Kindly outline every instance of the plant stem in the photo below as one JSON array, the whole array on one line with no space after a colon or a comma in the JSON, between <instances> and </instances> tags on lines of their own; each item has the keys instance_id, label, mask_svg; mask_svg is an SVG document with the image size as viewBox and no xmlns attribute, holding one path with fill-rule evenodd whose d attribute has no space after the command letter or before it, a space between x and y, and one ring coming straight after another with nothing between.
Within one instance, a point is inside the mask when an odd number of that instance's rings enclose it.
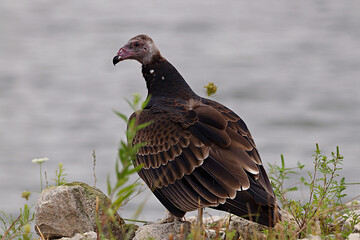
<instances>
[{"instance_id":1,"label":"plant stem","mask_svg":"<svg viewBox=\"0 0 360 240\"><path fill-rule=\"evenodd\" d=\"M11 225L5 232L1 240L4 240L6 236L10 230L16 223L20 218L21 216L20 214L18 217Z\"/></svg>"},{"instance_id":2,"label":"plant stem","mask_svg":"<svg viewBox=\"0 0 360 240\"><path fill-rule=\"evenodd\" d=\"M42 191L43 184L42 181L42 167L40 163L40 175L41 189L41 193Z\"/></svg>"}]
</instances>

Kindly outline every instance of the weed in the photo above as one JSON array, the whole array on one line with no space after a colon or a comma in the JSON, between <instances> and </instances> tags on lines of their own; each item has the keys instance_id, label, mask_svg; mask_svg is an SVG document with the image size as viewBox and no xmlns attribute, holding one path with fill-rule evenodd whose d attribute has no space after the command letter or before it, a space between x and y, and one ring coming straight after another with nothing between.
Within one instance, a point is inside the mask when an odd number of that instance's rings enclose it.
<instances>
[{"instance_id":1,"label":"weed","mask_svg":"<svg viewBox=\"0 0 360 240\"><path fill-rule=\"evenodd\" d=\"M281 207L290 213L294 220L294 223L283 221L278 228L273 229L272 232L268 232L268 236L283 239L292 239L296 237L305 237L310 234L325 236L332 234L345 236L341 231L342 228L340 219L346 212L348 208L342 201L345 196L346 184L344 177L340 177L339 172L341 169L343 158L340 154L338 146L335 153L333 151L329 157L322 154L317 143L316 145L312 171L306 171L306 177L301 176L297 185L299 185L308 190L309 193L307 201L292 200L287 197L288 192L298 190L298 186L285 187L285 180L289 178L289 175L295 174L299 174L298 170L302 170L305 165L298 163L298 167L290 168L286 168L283 156L281 156L281 166L274 164L269 164L270 168L270 172L269 176L272 181L273 188L276 195L280 201ZM354 217L352 225L358 224L360 219Z\"/></svg>"},{"instance_id":2,"label":"weed","mask_svg":"<svg viewBox=\"0 0 360 240\"><path fill-rule=\"evenodd\" d=\"M67 170L63 168L63 164L61 163L58 164L58 170L57 168L55 173L56 177L52 179L55 181L55 186L60 186L68 182L66 180L65 177L66 176L68 175L66 173L65 175L65 170Z\"/></svg>"},{"instance_id":3,"label":"weed","mask_svg":"<svg viewBox=\"0 0 360 240\"><path fill-rule=\"evenodd\" d=\"M18 217L14 218L12 214L7 214L1 210L0 215L0 220L2 224L1 228L4 233L2 236L0 233L0 236L1 240L6 239L22 239L27 240L32 238L32 236L30 224L34 219L34 214L35 213L31 212L31 207L29 207L26 203L23 208L20 208L20 212Z\"/></svg>"},{"instance_id":4,"label":"weed","mask_svg":"<svg viewBox=\"0 0 360 240\"><path fill-rule=\"evenodd\" d=\"M120 146L118 150L118 161L116 161L115 168L116 183L113 185L111 184L109 175L107 181L108 194L112 202L112 210L117 211L123 204L136 190L139 184L137 180L134 183L127 185L129 180L130 176L139 171L143 167L140 165L134 167L133 164L137 152L143 143L132 145L133 140L137 131L150 125L152 123L150 122L138 125L135 124L135 117L130 120L123 114L115 111L116 114L127 123L128 129L127 127L126 133L127 141L121 140L120 142ZM139 107L141 99L139 94L135 94L132 102L126 100L134 111L140 111L148 104L149 97L145 102L141 104L141 108Z\"/></svg>"},{"instance_id":5,"label":"weed","mask_svg":"<svg viewBox=\"0 0 360 240\"><path fill-rule=\"evenodd\" d=\"M111 206L99 206L106 214L110 220L114 218L114 213L121 207L129 201L133 195L137 195L141 192L141 188L138 188L139 184L138 180L129 184L130 176L138 172L142 167L141 165L134 167L133 163L135 159L136 154L143 143L133 145L132 143L137 131L150 125L150 122L138 125L135 124L135 118L128 120L127 116L119 112L114 111L117 115L127 123L126 137L127 137L126 141L122 140L120 141L120 145L118 151L118 158L115 164L115 170L116 182L112 184L108 175L107 180L107 188L108 194L111 200ZM139 94L134 94L134 97L132 101L126 100L130 106L135 112L140 111L147 105L149 98L146 101L140 105L141 99ZM99 237L104 238L101 224L98 222ZM138 208L142 209L143 204ZM137 213L138 215L141 210L138 210ZM114 239L112 235L109 239ZM95 153L94 156L94 162L95 160Z\"/></svg>"}]
</instances>

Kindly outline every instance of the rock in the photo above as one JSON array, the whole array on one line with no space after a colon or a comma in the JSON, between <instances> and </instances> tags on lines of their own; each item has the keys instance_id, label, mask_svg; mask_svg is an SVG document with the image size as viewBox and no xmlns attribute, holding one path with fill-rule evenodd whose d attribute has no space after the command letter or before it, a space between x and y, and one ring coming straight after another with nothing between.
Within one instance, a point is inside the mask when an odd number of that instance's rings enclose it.
<instances>
[{"instance_id":1,"label":"rock","mask_svg":"<svg viewBox=\"0 0 360 240\"><path fill-rule=\"evenodd\" d=\"M262 225L245 219L234 215L232 215L230 220L228 216L222 217L219 216L203 218L203 223L206 224L206 239L247 239L251 240L255 239L259 240L262 239L266 239L266 235L261 232L268 227ZM190 217L186 219L191 222L193 226L197 223L197 217Z\"/></svg>"},{"instance_id":2,"label":"rock","mask_svg":"<svg viewBox=\"0 0 360 240\"><path fill-rule=\"evenodd\" d=\"M123 230L124 228L124 239L133 239L135 236L136 231L139 229L139 226L132 224L125 224Z\"/></svg>"},{"instance_id":3,"label":"rock","mask_svg":"<svg viewBox=\"0 0 360 240\"><path fill-rule=\"evenodd\" d=\"M170 238L175 240L178 239L186 239L188 235L190 232L191 226L190 222L186 222L174 221L173 222L167 223L154 223L142 226L136 231L135 236L132 240L147 240L150 238L156 240L166 240L170 239Z\"/></svg>"},{"instance_id":4,"label":"rock","mask_svg":"<svg viewBox=\"0 0 360 240\"><path fill-rule=\"evenodd\" d=\"M358 233L351 233L348 237L347 239L350 240L360 240L360 234Z\"/></svg>"},{"instance_id":5,"label":"rock","mask_svg":"<svg viewBox=\"0 0 360 240\"><path fill-rule=\"evenodd\" d=\"M203 223L205 227L205 233L206 239L235 239L235 236L239 235L235 229L230 230L232 231L227 231L227 226L229 226L229 217L228 215L226 216L219 216L203 217ZM193 227L196 228L196 224L198 223L198 219L197 216L190 216L192 217L187 217L186 220L190 222ZM229 235L234 235L234 237L229 237L231 236Z\"/></svg>"},{"instance_id":6,"label":"rock","mask_svg":"<svg viewBox=\"0 0 360 240\"><path fill-rule=\"evenodd\" d=\"M294 217L287 211L283 209L280 209L279 212L281 215L281 221L284 222L292 223L296 223Z\"/></svg>"},{"instance_id":7,"label":"rock","mask_svg":"<svg viewBox=\"0 0 360 240\"><path fill-rule=\"evenodd\" d=\"M90 186L84 183L75 182L60 186L47 188L41 193L35 207L35 229L39 235L37 227L39 228L44 237L49 239L65 237L72 237L77 233L91 232L92 231L97 232L96 215L96 197L99 197L99 205L105 207L109 206L111 203L110 199L98 189ZM124 222L117 213L114 214L114 218L110 220L100 207L99 208L99 218L102 226L103 232L106 237L110 237L110 231L118 239L122 239L124 235Z\"/></svg>"},{"instance_id":8,"label":"rock","mask_svg":"<svg viewBox=\"0 0 360 240\"><path fill-rule=\"evenodd\" d=\"M90 232L89 232L82 234L78 233L74 236L71 238L64 237L59 239L60 240L97 240L97 233L92 231Z\"/></svg>"},{"instance_id":9,"label":"rock","mask_svg":"<svg viewBox=\"0 0 360 240\"><path fill-rule=\"evenodd\" d=\"M360 210L358 209L356 210L350 211L348 215L345 219L346 219L343 224L342 229L344 231L349 231L349 230L355 233L360 233Z\"/></svg>"},{"instance_id":10,"label":"rock","mask_svg":"<svg viewBox=\"0 0 360 240\"><path fill-rule=\"evenodd\" d=\"M300 239L303 240L321 240L322 238L320 236L310 235L306 238Z\"/></svg>"},{"instance_id":11,"label":"rock","mask_svg":"<svg viewBox=\"0 0 360 240\"><path fill-rule=\"evenodd\" d=\"M221 223L225 223L227 222L229 217L227 216L213 216L209 217L203 217L202 222L207 226L212 226L216 225L221 222ZM189 216L191 217L186 217L186 221L189 221L192 225L196 224L198 220L197 216Z\"/></svg>"},{"instance_id":12,"label":"rock","mask_svg":"<svg viewBox=\"0 0 360 240\"><path fill-rule=\"evenodd\" d=\"M257 239L266 239L265 235L262 231L267 228L267 227L257 223L249 221L243 218L235 216L233 216L230 223L229 230L230 234L233 230L236 230L237 234L235 238L233 239L250 239L248 240Z\"/></svg>"}]
</instances>

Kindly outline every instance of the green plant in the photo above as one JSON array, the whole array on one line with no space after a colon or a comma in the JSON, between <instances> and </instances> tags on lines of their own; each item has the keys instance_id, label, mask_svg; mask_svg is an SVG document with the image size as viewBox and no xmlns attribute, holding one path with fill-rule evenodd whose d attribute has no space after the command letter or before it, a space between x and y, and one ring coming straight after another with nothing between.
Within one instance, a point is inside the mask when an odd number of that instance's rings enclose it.
<instances>
[{"instance_id":1,"label":"green plant","mask_svg":"<svg viewBox=\"0 0 360 240\"><path fill-rule=\"evenodd\" d=\"M300 174L296 171L298 170L302 170L303 169L305 165L304 165L299 162L298 162L296 167L289 168L285 167L285 162L284 157L281 153L281 166L274 164L269 163L270 171L269 177L272 182L272 186L274 190L276 197L280 200L281 206L285 206L286 205L288 200L287 197L287 193L293 191L297 191L298 187L293 185L291 186L285 186L285 180L289 179L289 175L296 174Z\"/></svg>"},{"instance_id":2,"label":"green plant","mask_svg":"<svg viewBox=\"0 0 360 240\"><path fill-rule=\"evenodd\" d=\"M126 137L126 141L122 140L120 141L120 145L118 151L118 158L115 163L115 174L116 180L114 184L111 183L109 174L107 178L107 188L108 194L111 200L111 206L99 206L106 214L111 221L115 220L114 216L116 211L130 200L133 195L136 195L141 192L141 188L138 188L139 184L138 180L132 183L128 183L131 176L139 171L143 167L140 165L134 167L133 163L137 152L143 143L133 145L132 143L137 131L150 125L150 122L138 125L135 124L135 117L129 120L126 115L116 111L114 111L117 115L127 123ZM126 100L134 112L138 112L145 108L150 98L141 103L141 98L139 94L134 94L133 100L131 101ZM98 218L97 221L99 237L104 240L103 227ZM143 203L137 211L137 215L139 214L143 206ZM110 235L111 240L115 238ZM94 160L95 162L95 154L93 154Z\"/></svg>"},{"instance_id":3,"label":"green plant","mask_svg":"<svg viewBox=\"0 0 360 240\"><path fill-rule=\"evenodd\" d=\"M310 234L326 236L332 234L341 234L341 223L340 219L348 208L342 201L345 196L346 185L345 178L338 175L341 169L343 158L340 154L338 146L335 153L333 151L329 157L322 154L319 148L318 144L316 144L312 171L306 171L306 176L301 176L297 185L299 185L308 190L309 193L307 201L292 200L287 197L287 192L299 190L298 186L285 187L285 180L289 178L289 175L295 174L299 174L298 170L302 170L305 165L298 163L298 167L290 168L285 167L285 162L283 156L281 156L281 166L274 164L269 164L270 168L269 176L272 181L275 194L280 201L281 207L290 213L294 219L294 225L290 222L282 222L281 226L269 233L269 236L275 236L279 237L279 232L284 239L292 239L295 237L305 237ZM359 218L354 218L354 224L359 222Z\"/></svg>"},{"instance_id":4,"label":"green plant","mask_svg":"<svg viewBox=\"0 0 360 240\"><path fill-rule=\"evenodd\" d=\"M34 219L34 214L31 210L31 206L30 208L26 203L23 208L20 208L20 212L18 217L14 219L13 215L0 211L0 220L2 224L1 228L4 233L2 236L0 233L0 236L1 240L8 239L22 239L26 240L31 239L32 235L31 231L30 224Z\"/></svg>"},{"instance_id":5,"label":"green plant","mask_svg":"<svg viewBox=\"0 0 360 240\"><path fill-rule=\"evenodd\" d=\"M66 173L65 175L65 170L67 170L63 168L63 164L61 163L58 164L58 169L56 169L55 174L56 177L52 179L55 181L55 186L60 186L68 182L66 180L65 177L66 176L68 175Z\"/></svg>"},{"instance_id":6,"label":"green plant","mask_svg":"<svg viewBox=\"0 0 360 240\"><path fill-rule=\"evenodd\" d=\"M115 170L116 182L113 186L108 175L107 181L107 185L108 193L112 202L112 209L115 211L119 209L124 203L136 190L139 184L137 180L133 184L128 184L129 179L131 175L138 172L142 167L141 165L134 167L133 164L136 154L138 150L144 143L141 143L133 145L132 143L135 136L136 132L150 125L151 121L146 123L137 125L135 123L135 117L129 120L125 115L119 112L115 111L116 114L127 123L128 129L127 127L126 133L127 141L121 140L120 145L118 151L118 159L115 164ZM140 105L141 99L140 94L135 94L132 102L126 100L130 106L135 112L140 111L146 106L150 98Z\"/></svg>"}]
</instances>

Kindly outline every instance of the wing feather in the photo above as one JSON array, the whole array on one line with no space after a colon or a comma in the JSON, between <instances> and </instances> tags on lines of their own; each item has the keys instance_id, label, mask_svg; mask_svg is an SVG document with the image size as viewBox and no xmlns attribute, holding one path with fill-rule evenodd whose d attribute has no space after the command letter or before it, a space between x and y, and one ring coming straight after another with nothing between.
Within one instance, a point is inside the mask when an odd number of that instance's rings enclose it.
<instances>
[{"instance_id":1,"label":"wing feather","mask_svg":"<svg viewBox=\"0 0 360 240\"><path fill-rule=\"evenodd\" d=\"M222 184L217 178L210 173L206 171L203 167L198 167L200 168L196 168L193 172L192 175L197 178L198 181L207 189L215 195L219 197L224 199L227 198L235 197L236 193L236 190L227 186L227 185Z\"/></svg>"}]
</instances>

